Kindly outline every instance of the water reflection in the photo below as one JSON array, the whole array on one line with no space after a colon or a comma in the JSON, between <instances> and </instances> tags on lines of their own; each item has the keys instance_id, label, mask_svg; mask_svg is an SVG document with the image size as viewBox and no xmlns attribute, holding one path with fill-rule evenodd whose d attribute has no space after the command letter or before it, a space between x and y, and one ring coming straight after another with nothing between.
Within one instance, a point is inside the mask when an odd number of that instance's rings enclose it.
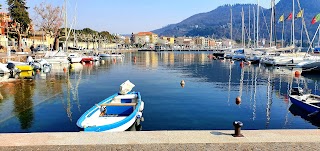
<instances>
[{"instance_id":1,"label":"water reflection","mask_svg":"<svg viewBox=\"0 0 320 151\"><path fill-rule=\"evenodd\" d=\"M241 67L239 62L232 62L228 60L213 60L207 57L210 52L134 52L126 53L124 58L105 58L99 62L84 65L80 64L75 65L68 72L63 71L63 66L54 67L50 73L40 73L35 75L34 81L25 81L14 83L4 83L0 88L0 93L3 97L0 101L0 118L5 119L0 122L0 132L20 132L26 129L31 132L44 131L79 131L75 123L82 114L96 103L116 92L121 82L128 79L136 84L136 90L141 91L148 108L145 109L144 114L146 120L143 124L143 130L160 130L233 129L231 123L235 120L240 120L245 123L244 129L268 129L291 128L314 128L314 126L300 118L293 117L293 113L289 112L290 103L287 96L290 88L298 85L319 94L317 76L305 76L295 77L291 68L281 68L266 67L259 65L245 65ZM235 106L233 100L239 96L242 101L241 106ZM41 115L45 108L56 112L49 112L47 116ZM182 89L179 83L182 79L186 81L186 86ZM7 125L14 125L19 122L20 129ZM141 124L131 129L142 129ZM18 118L6 119L7 115ZM171 116L163 116L169 113Z\"/></svg>"},{"instance_id":2,"label":"water reflection","mask_svg":"<svg viewBox=\"0 0 320 151\"><path fill-rule=\"evenodd\" d=\"M318 116L308 116L309 113L303 110L297 106L293 104L292 104L289 109L289 110L294 116L298 116L305 120L305 121L309 122L313 125L318 127L319 129L320 127L320 118L319 114Z\"/></svg>"},{"instance_id":3,"label":"water reflection","mask_svg":"<svg viewBox=\"0 0 320 151\"><path fill-rule=\"evenodd\" d=\"M33 99L32 99L34 94L35 82L32 80L20 80L22 81L16 83L14 86L15 93L14 98L14 111L16 115L19 120L21 125L21 129L29 129L32 125L33 120L34 118L33 103Z\"/></svg>"}]
</instances>

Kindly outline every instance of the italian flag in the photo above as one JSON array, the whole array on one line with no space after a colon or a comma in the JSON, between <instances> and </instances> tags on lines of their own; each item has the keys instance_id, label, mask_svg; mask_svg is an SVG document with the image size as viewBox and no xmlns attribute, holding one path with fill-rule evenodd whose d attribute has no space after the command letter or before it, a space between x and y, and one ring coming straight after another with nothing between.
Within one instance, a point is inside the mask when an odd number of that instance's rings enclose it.
<instances>
[{"instance_id":1,"label":"italian flag","mask_svg":"<svg viewBox=\"0 0 320 151\"><path fill-rule=\"evenodd\" d=\"M318 15L314 16L311 22L311 24L315 24L316 22L320 21L320 12Z\"/></svg>"}]
</instances>

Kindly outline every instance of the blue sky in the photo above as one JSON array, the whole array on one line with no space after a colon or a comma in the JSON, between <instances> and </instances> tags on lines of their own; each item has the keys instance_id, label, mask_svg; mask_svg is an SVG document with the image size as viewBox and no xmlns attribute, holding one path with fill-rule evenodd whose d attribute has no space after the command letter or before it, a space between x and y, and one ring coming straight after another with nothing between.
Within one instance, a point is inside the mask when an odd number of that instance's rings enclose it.
<instances>
[{"instance_id":1,"label":"blue sky","mask_svg":"<svg viewBox=\"0 0 320 151\"><path fill-rule=\"evenodd\" d=\"M153 0L68 0L68 11L69 25L76 15L76 24L73 26L77 29L82 29L87 27L99 31L108 31L112 33L128 34L132 32L135 33L141 31L149 31L160 28L169 24L177 23L195 14L211 11L219 6L226 4L245 3L251 3L256 4L258 0L157 0L159 1ZM62 6L65 0L27 0L27 6L29 6L30 17L33 18L35 14L33 10L34 6L38 5L42 2L50 3L57 6ZM260 0L260 5L266 8L270 8L270 0ZM0 4L2 4L2 12L7 10L6 0L0 0ZM276 0L277 3L279 0Z\"/></svg>"}]
</instances>

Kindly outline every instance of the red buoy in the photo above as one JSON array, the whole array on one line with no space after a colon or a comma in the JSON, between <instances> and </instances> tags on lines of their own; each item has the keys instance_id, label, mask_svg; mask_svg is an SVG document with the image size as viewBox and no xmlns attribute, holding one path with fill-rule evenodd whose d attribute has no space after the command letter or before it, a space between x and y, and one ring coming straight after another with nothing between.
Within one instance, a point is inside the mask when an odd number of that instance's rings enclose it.
<instances>
[{"instance_id":1,"label":"red buoy","mask_svg":"<svg viewBox=\"0 0 320 151\"><path fill-rule=\"evenodd\" d=\"M300 71L295 71L295 77L300 77L301 74Z\"/></svg>"},{"instance_id":2,"label":"red buoy","mask_svg":"<svg viewBox=\"0 0 320 151\"><path fill-rule=\"evenodd\" d=\"M241 104L241 98L238 96L236 99L236 103L237 105Z\"/></svg>"}]
</instances>

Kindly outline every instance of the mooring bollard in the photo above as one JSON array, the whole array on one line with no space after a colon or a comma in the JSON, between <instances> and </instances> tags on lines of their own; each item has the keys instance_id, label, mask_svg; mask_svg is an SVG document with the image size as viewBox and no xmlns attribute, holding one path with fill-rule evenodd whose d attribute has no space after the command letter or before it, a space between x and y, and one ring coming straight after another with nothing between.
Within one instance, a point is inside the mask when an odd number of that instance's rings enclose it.
<instances>
[{"instance_id":1,"label":"mooring bollard","mask_svg":"<svg viewBox=\"0 0 320 151\"><path fill-rule=\"evenodd\" d=\"M235 121L234 120L233 125L235 128L235 134L233 134L233 137L243 137L243 136L240 131L241 131L241 126L242 128L243 124L241 121Z\"/></svg>"}]
</instances>

